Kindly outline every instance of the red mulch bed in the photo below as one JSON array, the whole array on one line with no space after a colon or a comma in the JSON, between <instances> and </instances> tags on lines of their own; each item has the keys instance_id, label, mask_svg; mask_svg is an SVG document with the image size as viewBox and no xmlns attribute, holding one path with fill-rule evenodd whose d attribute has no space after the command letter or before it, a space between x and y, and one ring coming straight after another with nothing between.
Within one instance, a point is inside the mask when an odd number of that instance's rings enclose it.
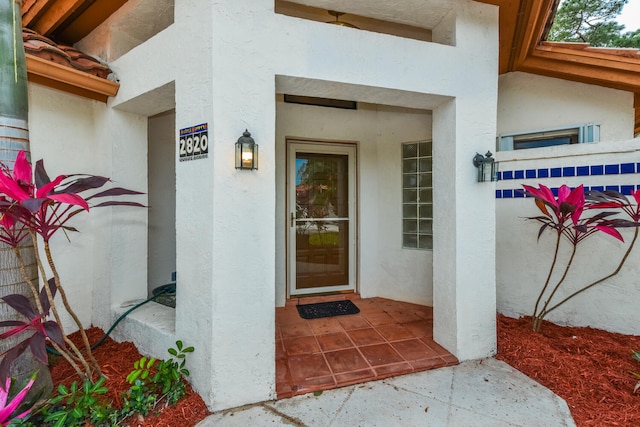
<instances>
[{"instance_id":1,"label":"red mulch bed","mask_svg":"<svg viewBox=\"0 0 640 427\"><path fill-rule=\"evenodd\" d=\"M632 350L640 351L640 336L621 335L587 327L564 327L545 322L540 333L533 333L531 329L531 319L527 317L516 319L498 315L498 359L502 360L552 390L566 401L578 427L595 426L640 426L640 393L634 396L633 389L638 380L630 375L630 371L640 372L640 363L632 359Z\"/></svg>"},{"instance_id":2,"label":"red mulch bed","mask_svg":"<svg viewBox=\"0 0 640 427\"><path fill-rule=\"evenodd\" d=\"M631 358L631 350L640 350L640 336L621 335L587 327L564 327L545 322L541 333L532 333L531 328L531 319L527 317L518 319L498 315L498 359L502 360L552 390L566 401L578 427L609 426L640 426L640 393L634 396L633 389L637 381L629 372L633 371L640 372L640 363ZM119 408L121 404L121 394L130 388L125 378L141 355L131 342L117 343L109 338L93 352L108 379L106 384L109 389L108 399ZM150 416L143 420L130 420L131 426L148 427L192 427L208 415L207 408L199 395L187 385L187 395L175 407L167 407L158 416ZM55 386L62 383L69 384L77 378L74 372L64 360L60 359L57 363L52 364L51 371ZM88 330L90 342L95 342L104 334L99 328L92 328Z\"/></svg>"},{"instance_id":3,"label":"red mulch bed","mask_svg":"<svg viewBox=\"0 0 640 427\"><path fill-rule=\"evenodd\" d=\"M107 400L113 403L117 408L121 408L121 395L130 388L130 384L126 381L126 377L133 369L133 365L141 356L134 344L130 342L117 343L108 337L104 343L95 349L93 353L104 374L107 378L105 385L108 389ZM144 419L127 420L131 426L140 427L191 427L195 425L209 414L205 404L199 395L187 384L187 394L174 406L165 407L158 415L151 414ZM65 360L60 357L51 363L51 373L55 389L60 384L70 385L74 381L80 382L75 372ZM101 329L93 327L87 330L90 344L97 342L104 334ZM78 334L72 334L71 337L74 342L78 342ZM171 356L167 352L167 357Z\"/></svg>"}]
</instances>

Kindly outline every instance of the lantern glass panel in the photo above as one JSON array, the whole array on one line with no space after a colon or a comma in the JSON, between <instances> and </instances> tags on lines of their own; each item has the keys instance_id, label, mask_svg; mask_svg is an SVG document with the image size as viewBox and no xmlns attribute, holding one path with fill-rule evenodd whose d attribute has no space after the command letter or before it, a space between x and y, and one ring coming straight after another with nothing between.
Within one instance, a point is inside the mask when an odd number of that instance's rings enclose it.
<instances>
[{"instance_id":1,"label":"lantern glass panel","mask_svg":"<svg viewBox=\"0 0 640 427\"><path fill-rule=\"evenodd\" d=\"M257 170L258 168L258 146L257 144L253 144L253 169Z\"/></svg>"},{"instance_id":2,"label":"lantern glass panel","mask_svg":"<svg viewBox=\"0 0 640 427\"><path fill-rule=\"evenodd\" d=\"M242 146L240 143L236 143L235 146L235 165L236 169L241 169L242 167L242 158L241 154Z\"/></svg>"},{"instance_id":3,"label":"lantern glass panel","mask_svg":"<svg viewBox=\"0 0 640 427\"><path fill-rule=\"evenodd\" d=\"M253 167L253 155L252 144L242 144L242 169L252 169Z\"/></svg>"}]
</instances>

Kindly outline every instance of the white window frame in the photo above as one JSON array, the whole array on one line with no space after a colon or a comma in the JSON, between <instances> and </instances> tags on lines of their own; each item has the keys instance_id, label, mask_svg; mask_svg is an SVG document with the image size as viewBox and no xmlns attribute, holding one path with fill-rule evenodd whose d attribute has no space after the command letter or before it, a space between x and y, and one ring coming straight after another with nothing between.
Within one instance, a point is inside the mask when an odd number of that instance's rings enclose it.
<instances>
[{"instance_id":1,"label":"white window frame","mask_svg":"<svg viewBox=\"0 0 640 427\"><path fill-rule=\"evenodd\" d=\"M577 143L591 143L600 141L600 125L593 123L583 124L583 125L546 129L535 131L519 133L504 134L498 135L497 141L498 151L509 151L518 150L517 145L518 140L527 141L531 141L537 138L541 141L553 137L573 136L577 135ZM543 148L545 147L531 147L529 148L520 148L520 149ZM566 145L564 144L553 144L556 145Z\"/></svg>"}]
</instances>

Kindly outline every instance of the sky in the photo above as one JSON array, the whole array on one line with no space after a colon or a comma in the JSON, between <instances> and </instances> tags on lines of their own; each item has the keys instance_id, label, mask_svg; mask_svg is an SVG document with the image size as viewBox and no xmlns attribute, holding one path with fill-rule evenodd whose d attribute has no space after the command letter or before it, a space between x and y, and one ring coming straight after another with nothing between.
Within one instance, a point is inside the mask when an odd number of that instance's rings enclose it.
<instances>
[{"instance_id":1,"label":"sky","mask_svg":"<svg viewBox=\"0 0 640 427\"><path fill-rule=\"evenodd\" d=\"M616 19L618 23L625 25L625 31L634 31L640 27L640 0L630 0L623 9L622 14Z\"/></svg>"}]
</instances>

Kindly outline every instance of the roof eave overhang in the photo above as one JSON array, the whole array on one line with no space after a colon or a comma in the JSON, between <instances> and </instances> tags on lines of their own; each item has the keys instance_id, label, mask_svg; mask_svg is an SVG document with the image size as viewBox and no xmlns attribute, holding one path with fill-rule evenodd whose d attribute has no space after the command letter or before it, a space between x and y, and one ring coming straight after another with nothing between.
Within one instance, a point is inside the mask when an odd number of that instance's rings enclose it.
<instances>
[{"instance_id":1,"label":"roof eave overhang","mask_svg":"<svg viewBox=\"0 0 640 427\"><path fill-rule=\"evenodd\" d=\"M640 133L640 60L637 56L627 57L621 55L619 51L605 52L588 49L582 50L560 44L543 42L541 40L554 6L555 0L475 0L500 6L500 73L519 71L628 91L634 93L635 123L634 135Z\"/></svg>"},{"instance_id":2,"label":"roof eave overhang","mask_svg":"<svg viewBox=\"0 0 640 427\"><path fill-rule=\"evenodd\" d=\"M108 98L117 94L120 85L118 83L83 72L40 58L30 54L26 54L28 81L91 99L106 102Z\"/></svg>"},{"instance_id":3,"label":"roof eave overhang","mask_svg":"<svg viewBox=\"0 0 640 427\"><path fill-rule=\"evenodd\" d=\"M585 83L607 87L636 93L640 93L640 61L623 57L577 51L573 49L550 46L539 45L532 52L514 66L515 71L523 71Z\"/></svg>"}]
</instances>

